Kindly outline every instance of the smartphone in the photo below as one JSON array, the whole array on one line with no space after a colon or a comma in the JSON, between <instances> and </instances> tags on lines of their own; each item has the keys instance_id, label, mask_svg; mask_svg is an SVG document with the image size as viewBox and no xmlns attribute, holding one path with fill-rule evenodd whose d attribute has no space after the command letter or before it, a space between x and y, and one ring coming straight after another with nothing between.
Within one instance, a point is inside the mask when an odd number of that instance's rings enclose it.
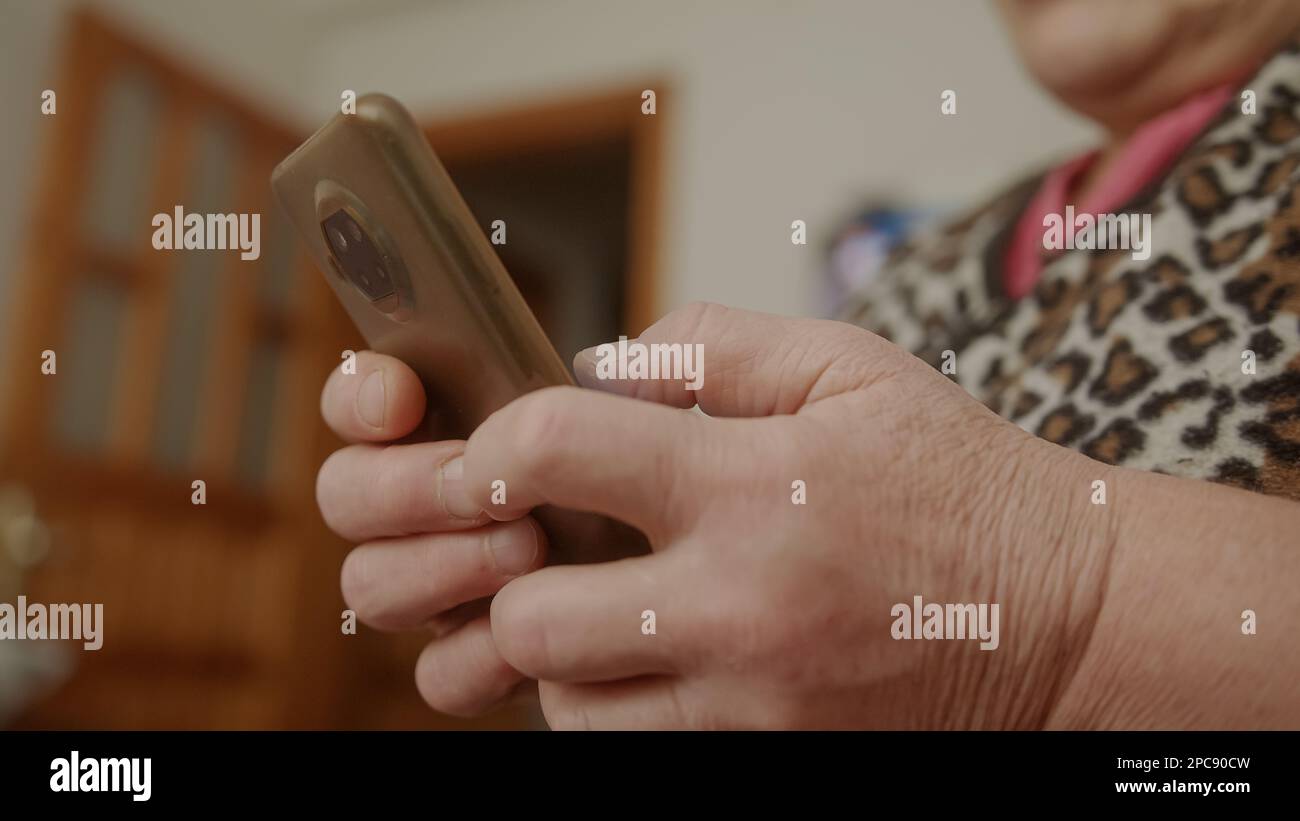
<instances>
[{"instance_id":1,"label":"smartphone","mask_svg":"<svg viewBox=\"0 0 1300 821\"><path fill-rule=\"evenodd\" d=\"M573 384L573 380L411 115L398 101L381 94L368 94L356 100L355 113L338 114L276 167L270 180L277 198L333 290L372 350L404 360L420 378L427 395L426 418L408 441L466 438L488 415L529 391L552 385ZM609 558L643 552L644 542L636 532L601 517L551 510L534 512L550 536L552 558L561 561Z\"/></svg>"},{"instance_id":2,"label":"smartphone","mask_svg":"<svg viewBox=\"0 0 1300 821\"><path fill-rule=\"evenodd\" d=\"M524 393L546 386L573 383L568 372L449 177L407 110L391 97L371 93L356 100L355 114L338 114L273 170L272 181L278 200L306 242L318 266L371 349L401 359L417 373L426 388L429 409L421 433L431 439L465 438L491 413Z\"/></svg>"}]
</instances>

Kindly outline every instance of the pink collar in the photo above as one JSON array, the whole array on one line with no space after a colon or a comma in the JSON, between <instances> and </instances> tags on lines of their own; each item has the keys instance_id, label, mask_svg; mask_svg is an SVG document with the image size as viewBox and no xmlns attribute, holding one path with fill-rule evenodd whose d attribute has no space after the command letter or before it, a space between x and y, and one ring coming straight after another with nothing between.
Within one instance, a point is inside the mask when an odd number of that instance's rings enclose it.
<instances>
[{"instance_id":1,"label":"pink collar","mask_svg":"<svg viewBox=\"0 0 1300 821\"><path fill-rule=\"evenodd\" d=\"M1069 201L1069 193L1076 181L1096 160L1100 153L1097 149L1071 160L1049 172L1017 222L1004 259L1003 285L1008 297L1018 300L1033 290L1044 266L1043 221L1048 214L1063 214L1067 205L1074 204L1076 214L1109 213L1128 202L1163 173L1219 113L1234 95L1234 85L1224 85L1196 96L1145 123L1126 140L1113 162L1080 203Z\"/></svg>"}]
</instances>

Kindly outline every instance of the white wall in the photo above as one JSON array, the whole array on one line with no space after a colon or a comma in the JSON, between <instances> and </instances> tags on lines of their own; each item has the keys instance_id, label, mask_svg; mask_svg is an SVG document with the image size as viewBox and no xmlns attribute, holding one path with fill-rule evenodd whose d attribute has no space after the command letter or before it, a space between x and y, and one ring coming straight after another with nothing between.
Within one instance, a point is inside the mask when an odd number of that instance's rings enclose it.
<instances>
[{"instance_id":1,"label":"white wall","mask_svg":"<svg viewBox=\"0 0 1300 821\"><path fill-rule=\"evenodd\" d=\"M1086 142L1093 131L1036 92L1015 61L990 4L971 0L812 0L798 3L751 0L436 0L427 3L408 0L226 0L220 3L100 0L98 6L310 131L336 108L341 89L382 90L400 97L421 116L445 116L621 85L650 76L666 77L673 87L666 189L661 310L698 298L784 313L813 312L826 233L866 194L890 192L922 204L955 205L973 200L1020 168ZM36 126L12 107L35 106L29 90L50 66L56 19L69 4L0 0L5 19L0 84L8 120L0 133L0 247L11 248L28 195ZM791 220L804 218L810 227L810 245L795 247L788 241ZM938 94L947 87L958 91L958 115L941 117Z\"/></svg>"}]
</instances>

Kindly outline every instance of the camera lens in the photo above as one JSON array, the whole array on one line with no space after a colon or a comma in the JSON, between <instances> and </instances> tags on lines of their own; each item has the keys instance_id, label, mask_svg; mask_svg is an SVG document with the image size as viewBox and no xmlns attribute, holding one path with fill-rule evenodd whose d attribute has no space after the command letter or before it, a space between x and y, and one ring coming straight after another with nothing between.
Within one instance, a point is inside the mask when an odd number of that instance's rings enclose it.
<instances>
[{"instance_id":1,"label":"camera lens","mask_svg":"<svg viewBox=\"0 0 1300 821\"><path fill-rule=\"evenodd\" d=\"M346 253L348 249L348 242L345 236L335 228L330 234L331 241L334 248L338 253Z\"/></svg>"},{"instance_id":2,"label":"camera lens","mask_svg":"<svg viewBox=\"0 0 1300 821\"><path fill-rule=\"evenodd\" d=\"M392 278L388 275L384 256L376 242L348 211L339 208L322 221L321 226L331 253L339 271L347 280L372 302L380 302L393 296L395 292Z\"/></svg>"}]
</instances>

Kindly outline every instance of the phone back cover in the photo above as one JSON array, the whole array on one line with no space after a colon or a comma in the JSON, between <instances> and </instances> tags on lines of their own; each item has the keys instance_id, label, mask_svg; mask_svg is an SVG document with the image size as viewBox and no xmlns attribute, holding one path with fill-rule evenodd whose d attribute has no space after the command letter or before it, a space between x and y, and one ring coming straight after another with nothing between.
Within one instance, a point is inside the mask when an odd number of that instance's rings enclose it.
<instances>
[{"instance_id":1,"label":"phone back cover","mask_svg":"<svg viewBox=\"0 0 1300 821\"><path fill-rule=\"evenodd\" d=\"M401 359L414 369L426 388L429 412L416 438L464 438L489 414L526 392L549 385L572 384L571 378L448 176L405 108L389 97L371 94L358 99L356 114L338 114L276 168L271 181L278 199L305 241L314 260L372 349ZM319 225L341 198L360 215L362 226L399 259L406 283L399 283L405 305L397 318L379 310L336 271Z\"/></svg>"}]
</instances>

